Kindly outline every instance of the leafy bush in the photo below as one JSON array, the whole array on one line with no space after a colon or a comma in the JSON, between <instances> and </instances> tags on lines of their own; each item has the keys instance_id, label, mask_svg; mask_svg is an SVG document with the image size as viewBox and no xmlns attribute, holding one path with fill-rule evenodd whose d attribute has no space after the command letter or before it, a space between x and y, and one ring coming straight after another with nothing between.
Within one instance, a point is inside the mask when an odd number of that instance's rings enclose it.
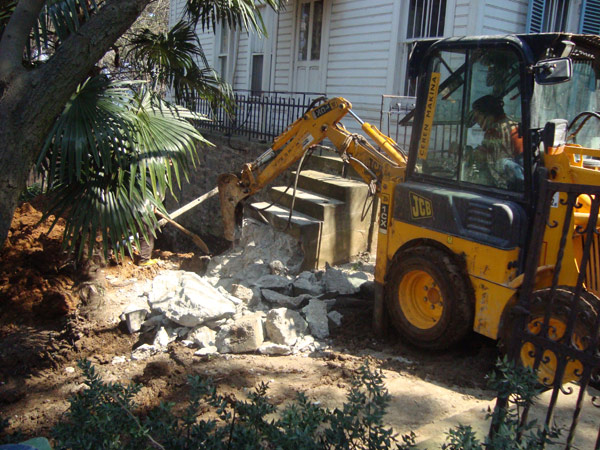
<instances>
[{"instance_id":1,"label":"leafy bush","mask_svg":"<svg viewBox=\"0 0 600 450\"><path fill-rule=\"evenodd\" d=\"M72 397L63 421L53 429L56 449L122 449L126 450L149 449L284 449L298 450L321 449L385 449L394 447L403 450L415 447L415 436L413 432L400 438L382 424L386 408L390 401L390 396L384 385L382 372L364 365L353 380L346 401L341 408L332 410L321 407L300 393L294 401L280 411L267 399L268 386L261 382L250 395L248 401L241 401L230 395L218 394L215 385L200 376L189 376L190 393L187 407L179 413L174 413L174 403L164 403L143 415L134 401L141 386L103 382L89 361L81 361L79 365L86 379L87 388ZM488 412L495 432L481 441L470 426L460 425L450 430L442 450L529 450L542 449L561 433L556 429L539 429L534 421L521 426L522 408L531 404L539 392L536 375L530 369L516 366L505 359L498 362L497 371L489 377L490 387L497 390L500 396L508 399L508 407ZM0 420L0 430L8 423Z\"/></svg>"},{"instance_id":2,"label":"leafy bush","mask_svg":"<svg viewBox=\"0 0 600 450\"><path fill-rule=\"evenodd\" d=\"M497 370L489 376L489 387L497 392L499 398L504 398L508 400L508 408L497 408L487 416L492 419L492 427L494 431L486 440L486 446L481 448L491 448L497 450L507 449L514 450L526 449L530 450L546 448L547 444L552 444L561 435L561 430L555 427L549 429L545 427L540 428L535 420L521 424L524 407L532 405L535 399L543 390L533 369L516 364L505 357L497 363Z\"/></svg>"},{"instance_id":3,"label":"leafy bush","mask_svg":"<svg viewBox=\"0 0 600 450\"><path fill-rule=\"evenodd\" d=\"M190 391L188 405L179 415L174 413L172 403L164 403L144 416L138 413L134 398L141 386L104 383L88 361L78 363L86 379L87 389L73 396L63 422L56 426L53 432L57 448L96 449L145 449L149 448L168 449L246 449L271 448L301 450L316 449L392 448L407 449L413 446L414 434L403 436L401 445L392 430L383 426L382 421L390 397L384 386L382 372L365 365L359 370L359 374L352 382L352 387L343 408L331 411L311 402L304 394L298 394L296 400L279 412L267 399L268 386L261 382L249 396L248 401L240 401L231 396L218 394L215 386L209 381L198 376L189 377Z\"/></svg>"}]
</instances>

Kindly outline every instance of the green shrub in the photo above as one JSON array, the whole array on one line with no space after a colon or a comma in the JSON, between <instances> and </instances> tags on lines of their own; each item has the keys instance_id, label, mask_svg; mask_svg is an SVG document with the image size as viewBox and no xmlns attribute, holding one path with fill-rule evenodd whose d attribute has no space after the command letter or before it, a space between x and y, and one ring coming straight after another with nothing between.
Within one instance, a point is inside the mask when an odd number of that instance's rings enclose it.
<instances>
[{"instance_id":1,"label":"green shrub","mask_svg":"<svg viewBox=\"0 0 600 450\"><path fill-rule=\"evenodd\" d=\"M319 406L300 393L295 400L280 411L267 399L268 386L261 382L250 395L247 401L240 401L230 395L218 394L214 383L199 376L189 377L189 399L186 407L179 413L174 413L174 403L163 403L143 415L134 401L141 386L103 382L89 361L81 361L79 365L85 377L87 388L70 398L70 406L63 419L53 430L56 449L121 449L125 450L152 449L184 450L191 449L279 449L284 450L335 449L381 449L394 448L405 450L415 447L415 436L413 432L400 438L382 424L386 408L391 400L384 384L382 371L373 369L367 364L360 368L358 374L352 381L350 391L342 407L331 410ZM496 431L481 442L470 426L460 425L450 430L442 450L529 450L542 449L561 433L556 429L539 429L534 421L521 426L522 409L531 404L539 392L536 376L531 370L513 365L505 359L498 362L497 371L489 377L490 387L508 399L508 407L488 412ZM8 423L0 419L0 432Z\"/></svg>"},{"instance_id":2,"label":"green shrub","mask_svg":"<svg viewBox=\"0 0 600 450\"><path fill-rule=\"evenodd\" d=\"M267 399L268 386L261 382L249 396L248 401L240 401L231 396L218 394L215 386L209 381L198 376L189 377L190 394L187 407L179 414L173 413L173 403L165 403L143 416L138 413L134 398L139 389L137 385L125 386L103 382L88 361L78 363L85 377L87 388L70 399L70 407L63 420L53 431L57 449L206 449L289 449L293 450L316 449L396 448L407 449L413 447L414 435L403 436L401 445L391 429L383 427L382 420L390 397L384 385L381 371L372 369L367 365L360 368L359 374L352 382L352 387L343 408L330 411L312 402L302 393L294 401L280 411Z\"/></svg>"}]
</instances>

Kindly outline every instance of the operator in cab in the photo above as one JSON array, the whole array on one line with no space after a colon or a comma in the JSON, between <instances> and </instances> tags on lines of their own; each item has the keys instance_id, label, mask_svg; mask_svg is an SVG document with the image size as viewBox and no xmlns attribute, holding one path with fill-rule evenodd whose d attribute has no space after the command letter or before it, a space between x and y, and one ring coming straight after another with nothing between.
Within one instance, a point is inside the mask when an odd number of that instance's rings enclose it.
<instances>
[{"instance_id":1,"label":"operator in cab","mask_svg":"<svg viewBox=\"0 0 600 450\"><path fill-rule=\"evenodd\" d=\"M504 189L521 191L523 186L523 141L519 133L519 127L517 122L511 119L505 114L503 101L498 97L491 95L486 95L477 99L472 105L472 109L469 115L467 127L471 127L477 124L484 133L483 139L478 147L474 149L473 161L476 171L477 180L471 181Z\"/></svg>"}]
</instances>

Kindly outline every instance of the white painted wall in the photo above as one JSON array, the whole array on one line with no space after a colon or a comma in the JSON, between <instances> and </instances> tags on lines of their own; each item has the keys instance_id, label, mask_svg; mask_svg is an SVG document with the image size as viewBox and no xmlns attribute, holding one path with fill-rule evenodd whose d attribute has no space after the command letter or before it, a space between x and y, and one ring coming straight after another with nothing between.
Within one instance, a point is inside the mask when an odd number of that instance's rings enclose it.
<instances>
[{"instance_id":1,"label":"white painted wall","mask_svg":"<svg viewBox=\"0 0 600 450\"><path fill-rule=\"evenodd\" d=\"M481 20L481 34L488 35L508 34L519 33L524 33L526 29L526 23L528 7L528 0L487 0L483 12L483 16Z\"/></svg>"},{"instance_id":2,"label":"white painted wall","mask_svg":"<svg viewBox=\"0 0 600 450\"><path fill-rule=\"evenodd\" d=\"M272 79L272 90L281 91L291 91L292 67L293 35L294 21L295 2L290 1L282 12L277 17L276 29L274 36L276 44L275 45L273 61L274 61L274 71Z\"/></svg>"},{"instance_id":3,"label":"white painted wall","mask_svg":"<svg viewBox=\"0 0 600 450\"><path fill-rule=\"evenodd\" d=\"M184 4L185 6L185 0L170 0L169 19L169 27L173 26L179 21L183 14Z\"/></svg>"},{"instance_id":4,"label":"white painted wall","mask_svg":"<svg viewBox=\"0 0 600 450\"><path fill-rule=\"evenodd\" d=\"M378 123L381 97L388 89L388 74L394 70L394 61L390 61L390 53L395 59L395 52L390 51L397 41L397 26L394 22L394 13L398 11L393 0L334 0L332 4L331 17L329 24L329 43L326 82L326 92L329 97L341 96L347 98L353 105L354 111L367 121Z\"/></svg>"}]
</instances>

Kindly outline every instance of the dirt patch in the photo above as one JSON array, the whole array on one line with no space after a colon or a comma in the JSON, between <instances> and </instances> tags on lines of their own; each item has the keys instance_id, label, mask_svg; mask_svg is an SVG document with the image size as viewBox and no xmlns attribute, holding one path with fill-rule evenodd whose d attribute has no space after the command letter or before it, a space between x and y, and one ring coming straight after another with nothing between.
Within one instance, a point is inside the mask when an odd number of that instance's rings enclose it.
<instances>
[{"instance_id":1,"label":"dirt patch","mask_svg":"<svg viewBox=\"0 0 600 450\"><path fill-rule=\"evenodd\" d=\"M130 335L119 321L122 293L131 283L151 279L165 269L181 269L202 272L207 260L192 253L176 253L159 249L155 251L156 264L146 267L137 266L129 258L119 264L94 261L79 265L61 251L60 238L64 224L59 220L53 231L47 232L52 218L40 224L41 213L31 204L24 204L17 210L9 236L9 242L0 255L0 415L11 420L10 432L19 429L27 436L46 435L68 406L68 397L82 388L82 376L76 368L77 359L89 358L106 381L136 382L144 385L136 400L144 407L156 406L160 401L184 402L187 397L187 376L197 374L213 378L221 390L242 397L260 381L270 382L270 398L278 405L290 401L300 391L328 406L338 406L345 398L351 377L367 359L385 371L393 401L386 421L401 433L474 407L484 407L494 394L485 390L485 376L492 368L497 355L494 343L483 338L473 337L460 348L440 353L426 353L404 345L394 337L384 340L375 339L370 328L371 305L368 300L352 298L339 302L336 309L343 314L342 327L333 330L329 348L316 354L296 356L224 355L205 357L194 356L194 351L177 342L170 344L169 351L142 361L130 360L131 349L143 342L144 336Z\"/></svg>"}]
</instances>

